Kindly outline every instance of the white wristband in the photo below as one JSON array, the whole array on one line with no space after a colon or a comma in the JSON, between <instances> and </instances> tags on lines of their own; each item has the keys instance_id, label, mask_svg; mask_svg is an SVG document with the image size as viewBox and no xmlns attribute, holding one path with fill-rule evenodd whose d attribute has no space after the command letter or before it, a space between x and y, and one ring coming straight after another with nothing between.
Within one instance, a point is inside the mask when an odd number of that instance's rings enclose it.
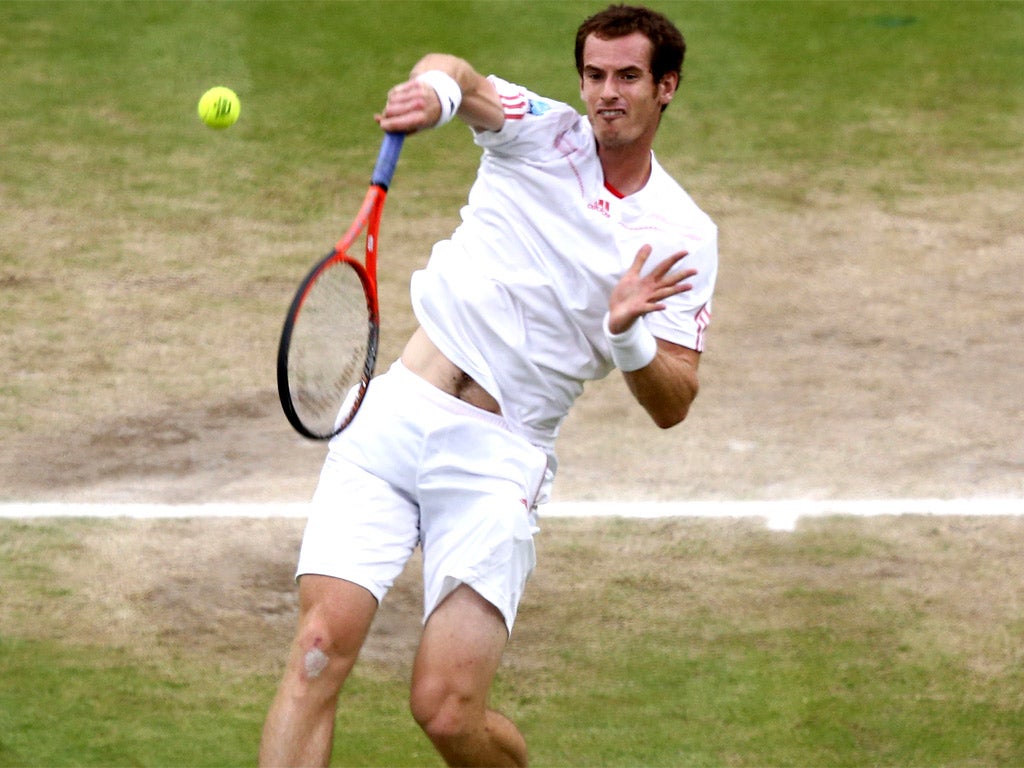
<instances>
[{"instance_id":1,"label":"white wristband","mask_svg":"<svg viewBox=\"0 0 1024 768\"><path fill-rule=\"evenodd\" d=\"M434 90L439 100L441 108L441 115L434 127L439 127L451 121L460 107L462 99L462 91L457 81L445 72L438 70L430 70L416 76L416 80L426 83Z\"/></svg>"},{"instance_id":2,"label":"white wristband","mask_svg":"<svg viewBox=\"0 0 1024 768\"><path fill-rule=\"evenodd\" d=\"M609 328L610 315L606 313L603 323L604 334L611 346L611 357L617 368L624 372L635 371L645 367L653 360L657 353L657 341L646 325L642 318L637 318L627 330L618 334L613 334Z\"/></svg>"}]
</instances>

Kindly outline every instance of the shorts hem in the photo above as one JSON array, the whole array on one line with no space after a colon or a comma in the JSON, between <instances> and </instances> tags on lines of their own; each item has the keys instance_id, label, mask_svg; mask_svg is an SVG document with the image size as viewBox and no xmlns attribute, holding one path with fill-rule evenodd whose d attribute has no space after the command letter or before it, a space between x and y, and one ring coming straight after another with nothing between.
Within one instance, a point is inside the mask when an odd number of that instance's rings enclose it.
<instances>
[{"instance_id":1,"label":"shorts hem","mask_svg":"<svg viewBox=\"0 0 1024 768\"><path fill-rule=\"evenodd\" d=\"M447 575L442 579L445 586L440 596L429 606L425 606L423 621L424 625L433 614L454 591L464 585L472 590L500 613L509 636L511 636L517 613L516 607L501 604L501 600L495 598L506 598L506 603L508 596L503 594L494 595L495 590L488 589L485 585L473 582L472 577L461 578L453 575ZM495 591L502 593L501 589Z\"/></svg>"}]
</instances>

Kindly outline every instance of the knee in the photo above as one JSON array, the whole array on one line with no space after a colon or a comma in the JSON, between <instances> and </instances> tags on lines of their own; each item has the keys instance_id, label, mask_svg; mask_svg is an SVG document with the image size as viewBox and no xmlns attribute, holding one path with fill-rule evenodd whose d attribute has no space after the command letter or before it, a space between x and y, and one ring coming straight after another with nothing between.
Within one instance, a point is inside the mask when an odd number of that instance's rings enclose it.
<instances>
[{"instance_id":1,"label":"knee","mask_svg":"<svg viewBox=\"0 0 1024 768\"><path fill-rule=\"evenodd\" d=\"M410 699L410 709L416 722L432 742L436 744L454 743L472 733L482 719L484 709L478 706L473 697L459 692L442 679L418 680L412 691Z\"/></svg>"},{"instance_id":2,"label":"knee","mask_svg":"<svg viewBox=\"0 0 1024 768\"><path fill-rule=\"evenodd\" d=\"M354 665L359 651L360 642L348 636L344 627L334 626L314 614L304 618L300 625L294 642L291 662L292 672L302 685L339 689Z\"/></svg>"}]
</instances>

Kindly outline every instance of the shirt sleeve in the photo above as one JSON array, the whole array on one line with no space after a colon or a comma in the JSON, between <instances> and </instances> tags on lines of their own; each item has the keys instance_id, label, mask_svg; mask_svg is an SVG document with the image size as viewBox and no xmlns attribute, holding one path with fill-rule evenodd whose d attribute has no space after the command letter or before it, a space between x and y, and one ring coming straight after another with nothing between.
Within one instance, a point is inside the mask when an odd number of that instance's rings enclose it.
<instances>
[{"instance_id":1,"label":"shirt sleeve","mask_svg":"<svg viewBox=\"0 0 1024 768\"><path fill-rule=\"evenodd\" d=\"M542 97L523 87L506 81L494 75L487 77L496 88L504 113L504 125L499 131L481 131L475 133L475 141L479 146L496 154L510 155L529 155L537 153L555 152L554 138L577 127L583 118L578 112L567 104Z\"/></svg>"},{"instance_id":2,"label":"shirt sleeve","mask_svg":"<svg viewBox=\"0 0 1024 768\"><path fill-rule=\"evenodd\" d=\"M704 351L706 331L711 319L712 297L717 276L718 257L717 246L717 230L712 230L701 244L689 247L690 252L682 266L697 268L699 274L690 280L693 286L690 291L665 299L665 310L648 314L644 319L652 333L657 337L700 352Z\"/></svg>"}]
</instances>

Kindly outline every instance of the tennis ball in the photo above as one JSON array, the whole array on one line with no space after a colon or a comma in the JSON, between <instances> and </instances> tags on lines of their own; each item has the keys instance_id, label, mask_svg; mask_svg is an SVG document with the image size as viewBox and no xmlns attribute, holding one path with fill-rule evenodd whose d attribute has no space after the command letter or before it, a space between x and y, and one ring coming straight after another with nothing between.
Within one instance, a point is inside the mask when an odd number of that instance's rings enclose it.
<instances>
[{"instance_id":1,"label":"tennis ball","mask_svg":"<svg viewBox=\"0 0 1024 768\"><path fill-rule=\"evenodd\" d=\"M198 104L198 113L203 122L211 128L222 129L229 127L235 123L239 117L241 106L239 98L230 88L219 86L207 90L202 96Z\"/></svg>"}]
</instances>

